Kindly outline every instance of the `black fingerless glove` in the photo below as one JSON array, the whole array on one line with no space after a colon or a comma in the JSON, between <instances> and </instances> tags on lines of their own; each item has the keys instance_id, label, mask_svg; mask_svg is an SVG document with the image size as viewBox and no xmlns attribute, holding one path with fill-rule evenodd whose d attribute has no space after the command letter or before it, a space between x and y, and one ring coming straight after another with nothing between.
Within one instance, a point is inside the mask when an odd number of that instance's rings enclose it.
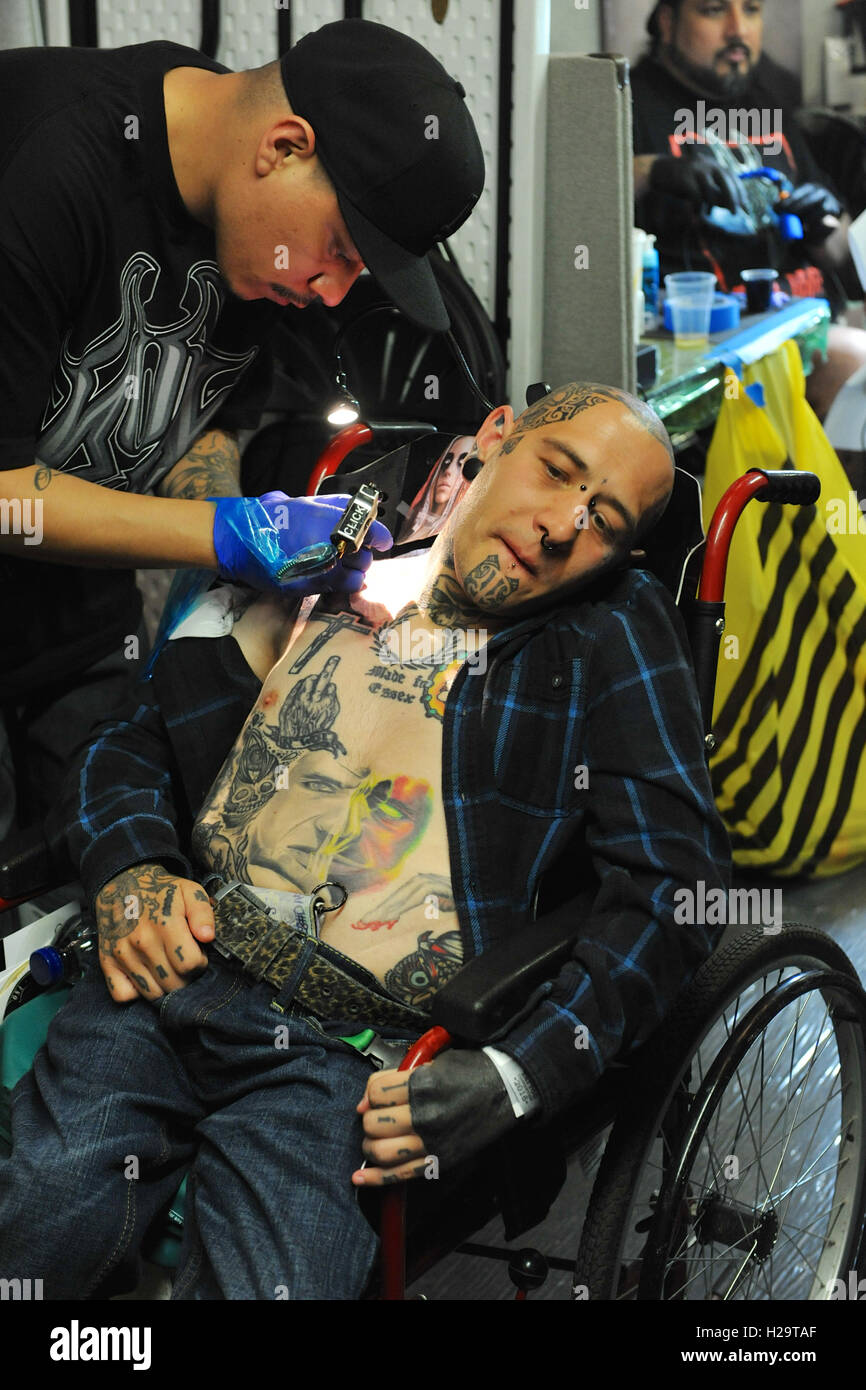
<instances>
[{"instance_id":1,"label":"black fingerless glove","mask_svg":"<svg viewBox=\"0 0 866 1390\"><path fill-rule=\"evenodd\" d=\"M658 156L650 166L649 185L651 191L677 197L691 203L695 208L720 206L734 213L744 205L738 181L731 175L710 155L703 151L690 147L682 156Z\"/></svg>"},{"instance_id":2,"label":"black fingerless glove","mask_svg":"<svg viewBox=\"0 0 866 1390\"><path fill-rule=\"evenodd\" d=\"M843 214L842 205L832 192L823 186L813 183L805 183L794 190L792 194L777 204L777 211L799 216L803 224L805 240L813 244L823 242L833 232L834 228L824 223L824 217L831 217L838 220Z\"/></svg>"},{"instance_id":3,"label":"black fingerless glove","mask_svg":"<svg viewBox=\"0 0 866 1390\"><path fill-rule=\"evenodd\" d=\"M424 1142L426 1153L438 1160L439 1169L450 1172L478 1151L501 1137L518 1123L504 1084L491 1060L481 1050L449 1051L443 1053L431 1063L416 1067L409 1076L409 1099L413 1129Z\"/></svg>"}]
</instances>

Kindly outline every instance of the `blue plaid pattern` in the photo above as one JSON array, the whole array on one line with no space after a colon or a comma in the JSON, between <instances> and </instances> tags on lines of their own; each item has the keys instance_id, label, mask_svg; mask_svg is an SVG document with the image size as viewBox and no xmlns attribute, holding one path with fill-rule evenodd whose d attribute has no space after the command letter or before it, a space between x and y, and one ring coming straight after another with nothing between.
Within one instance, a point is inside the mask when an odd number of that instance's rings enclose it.
<instances>
[{"instance_id":1,"label":"blue plaid pattern","mask_svg":"<svg viewBox=\"0 0 866 1390\"><path fill-rule=\"evenodd\" d=\"M467 958L482 953L512 931L532 931L534 921L565 915L584 924L572 959L537 995L498 1047L522 1064L539 1091L543 1116L555 1113L592 1086L606 1066L646 1040L699 965L710 954L722 929L674 921L677 889L728 888L730 868L729 840L715 808L703 751L703 730L684 629L670 595L649 573L633 569L603 581L572 603L512 625L488 643L486 673L464 664L447 700L443 732L443 791L453 889ZM260 688L231 637L219 639L184 639L168 644L132 717L106 726L75 772L64 816L68 843L90 896L122 868L155 859L185 876L196 876L180 847Z\"/></svg>"},{"instance_id":2,"label":"blue plaid pattern","mask_svg":"<svg viewBox=\"0 0 866 1390\"><path fill-rule=\"evenodd\" d=\"M557 916L584 922L571 962L540 990L529 1011L497 1046L521 1063L539 1090L543 1114L550 1116L589 1089L612 1059L620 1060L650 1036L683 986L714 947L723 928L675 922L676 890L729 887L729 840L715 808L704 757L702 722L682 619L666 590L647 572L632 569L573 604L500 633L489 644L486 678L464 666L453 685L446 711L443 780L454 892L468 954L480 954L508 933ZM537 892L543 907L533 914Z\"/></svg>"}]
</instances>

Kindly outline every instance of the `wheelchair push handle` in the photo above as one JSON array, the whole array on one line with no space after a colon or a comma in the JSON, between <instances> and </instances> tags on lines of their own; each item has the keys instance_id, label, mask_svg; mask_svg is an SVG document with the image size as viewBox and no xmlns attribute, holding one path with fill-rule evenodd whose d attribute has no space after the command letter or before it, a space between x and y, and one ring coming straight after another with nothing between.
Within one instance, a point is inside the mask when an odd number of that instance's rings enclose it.
<instances>
[{"instance_id":1,"label":"wheelchair push handle","mask_svg":"<svg viewBox=\"0 0 866 1390\"><path fill-rule=\"evenodd\" d=\"M725 492L716 507L707 535L704 561L700 585L699 600L709 602L723 603L725 579L729 550L736 524L744 508L753 497L764 502L777 502L803 506L814 504L820 495L820 481L814 473L797 470L765 470L753 468L733 483Z\"/></svg>"},{"instance_id":2,"label":"wheelchair push handle","mask_svg":"<svg viewBox=\"0 0 866 1390\"><path fill-rule=\"evenodd\" d=\"M802 506L814 504L819 498L821 490L820 480L815 474L793 469L751 471L763 473L768 485L753 494L761 502L775 502Z\"/></svg>"}]
</instances>

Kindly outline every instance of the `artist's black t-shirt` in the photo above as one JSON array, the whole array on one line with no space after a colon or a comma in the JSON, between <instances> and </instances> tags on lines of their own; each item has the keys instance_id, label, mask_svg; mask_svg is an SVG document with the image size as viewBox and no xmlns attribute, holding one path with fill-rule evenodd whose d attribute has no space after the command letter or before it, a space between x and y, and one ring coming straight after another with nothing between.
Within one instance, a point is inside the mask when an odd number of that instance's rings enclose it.
<instances>
[{"instance_id":1,"label":"artist's black t-shirt","mask_svg":"<svg viewBox=\"0 0 866 1390\"><path fill-rule=\"evenodd\" d=\"M657 154L682 156L682 148L702 126L714 126L713 110L744 112L738 123L751 144L760 147L761 163L786 175L796 187L808 181L829 186L829 180L821 173L793 116L757 77L746 93L735 100L719 97L702 100L660 63L646 56L631 71L634 155ZM809 257L802 244L790 243L785 249L774 234L752 238L731 236L701 221L686 201L653 191L637 201L636 224L657 235L662 275L685 269L713 269L722 271L722 281L729 289L739 282L740 271L747 266L772 265L793 277L791 288L797 293L824 294L820 270L809 266ZM777 264L781 255L786 263Z\"/></svg>"},{"instance_id":2,"label":"artist's black t-shirt","mask_svg":"<svg viewBox=\"0 0 866 1390\"><path fill-rule=\"evenodd\" d=\"M0 471L39 463L112 488L148 494L209 425L233 429L257 426L270 384L269 334L278 307L266 301L243 302L230 296L216 265L213 232L189 216L174 179L166 132L162 76L173 67L193 66L224 73L225 67L182 45L159 41L112 50L61 48L10 50L0 54ZM137 629L141 601L131 571L88 569L0 556L0 702L87 667Z\"/></svg>"}]
</instances>

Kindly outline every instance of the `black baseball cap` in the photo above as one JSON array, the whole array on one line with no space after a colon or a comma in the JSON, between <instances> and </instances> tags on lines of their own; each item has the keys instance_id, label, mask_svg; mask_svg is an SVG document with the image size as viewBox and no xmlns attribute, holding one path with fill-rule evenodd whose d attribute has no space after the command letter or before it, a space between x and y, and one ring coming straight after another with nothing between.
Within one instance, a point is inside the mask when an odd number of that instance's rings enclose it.
<instances>
[{"instance_id":1,"label":"black baseball cap","mask_svg":"<svg viewBox=\"0 0 866 1390\"><path fill-rule=\"evenodd\" d=\"M484 186L484 163L479 139L465 102L465 90L420 43L382 24L352 19L331 23L305 36L280 59L284 86L294 113L309 121L317 136L316 150L335 190L343 219L362 260L401 310L420 326L440 332L451 325L426 253L434 244L460 228L472 211Z\"/></svg>"}]
</instances>

